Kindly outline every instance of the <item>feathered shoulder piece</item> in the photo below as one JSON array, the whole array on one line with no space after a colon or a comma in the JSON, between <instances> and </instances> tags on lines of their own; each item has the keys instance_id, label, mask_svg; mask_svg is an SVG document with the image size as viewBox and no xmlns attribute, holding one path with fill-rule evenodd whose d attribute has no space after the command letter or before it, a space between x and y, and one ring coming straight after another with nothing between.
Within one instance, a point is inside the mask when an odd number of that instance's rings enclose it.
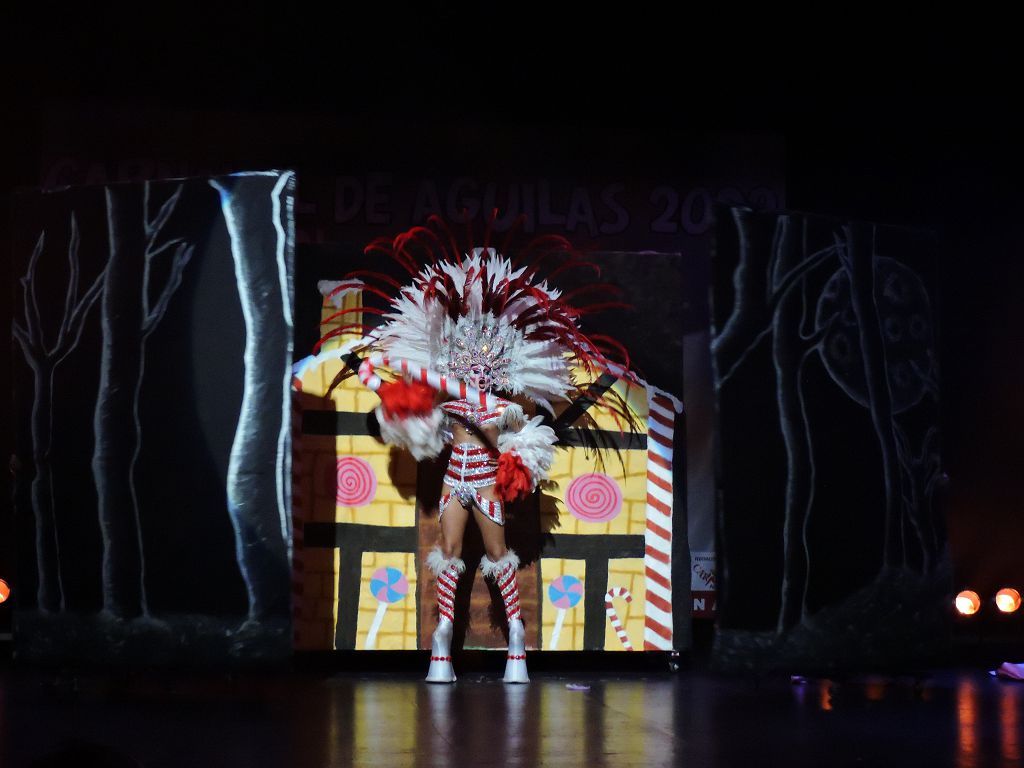
<instances>
[{"instance_id":1,"label":"feathered shoulder piece","mask_svg":"<svg viewBox=\"0 0 1024 768\"><path fill-rule=\"evenodd\" d=\"M341 291L358 284L365 299L376 296L387 301L384 309L366 306L335 313L326 323L349 311L381 315L383 323L375 327L349 324L334 330L320 341L358 328L364 335L362 350L376 351L450 378L476 382L484 380L486 389L525 396L550 410L550 399L563 399L578 393L571 371L576 368L592 374L611 368L628 372L629 362L623 346L607 336L584 334L579 319L592 311L627 306L606 296L619 292L616 286L592 281L564 295L549 282L559 274L576 269L589 269L599 275L599 267L582 259L563 237L549 236L535 239L512 259L488 243L460 252L448 227L435 216L426 227L416 227L391 239L376 240L366 248L366 255L393 258L409 275L405 285L380 272L362 270L349 274L334 290ZM574 304L576 298L606 294L586 306Z\"/></svg>"}]
</instances>

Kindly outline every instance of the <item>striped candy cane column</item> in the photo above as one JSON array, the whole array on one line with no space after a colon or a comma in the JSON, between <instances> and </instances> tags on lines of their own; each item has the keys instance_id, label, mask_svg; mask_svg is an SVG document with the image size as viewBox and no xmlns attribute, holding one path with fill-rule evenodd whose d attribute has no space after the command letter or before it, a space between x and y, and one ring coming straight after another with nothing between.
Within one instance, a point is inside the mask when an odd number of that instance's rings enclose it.
<instances>
[{"instance_id":1,"label":"striped candy cane column","mask_svg":"<svg viewBox=\"0 0 1024 768\"><path fill-rule=\"evenodd\" d=\"M616 610L613 604L613 600L620 597L625 599L628 602L632 602L632 596L628 589L624 587L616 587L609 590L606 594L606 613L613 628L616 632L622 644L627 651L634 651L633 647L627 635Z\"/></svg>"},{"instance_id":2,"label":"striped candy cane column","mask_svg":"<svg viewBox=\"0 0 1024 768\"><path fill-rule=\"evenodd\" d=\"M644 561L646 589L644 643L645 650L673 650L671 564L673 493L672 463L673 457L673 437L676 413L682 411L682 403L652 387L647 387L649 409L645 549Z\"/></svg>"}]
</instances>

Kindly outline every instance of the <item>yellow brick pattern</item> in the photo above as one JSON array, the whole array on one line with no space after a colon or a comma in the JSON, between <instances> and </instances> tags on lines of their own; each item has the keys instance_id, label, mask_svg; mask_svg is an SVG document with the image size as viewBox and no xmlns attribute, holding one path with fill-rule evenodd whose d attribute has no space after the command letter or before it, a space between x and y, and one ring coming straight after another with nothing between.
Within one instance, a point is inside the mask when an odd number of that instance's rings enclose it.
<instances>
[{"instance_id":1,"label":"yellow brick pattern","mask_svg":"<svg viewBox=\"0 0 1024 768\"><path fill-rule=\"evenodd\" d=\"M337 486L325 482L324 495L333 497L335 505L333 522L396 526L415 526L416 463L407 452L394 449L369 436L352 436L337 436L335 446L336 454L316 457L322 464L325 477L329 478L338 458L344 456L357 456L368 462L373 469L377 479L376 495L371 503L356 507L337 505ZM330 504L316 505L318 509Z\"/></svg>"},{"instance_id":2,"label":"yellow brick pattern","mask_svg":"<svg viewBox=\"0 0 1024 768\"><path fill-rule=\"evenodd\" d=\"M584 616L584 601L582 597L574 607L565 610L565 615L560 633L557 647L552 649L551 644L552 635L559 611L550 601L548 590L552 582L562 575L570 575L579 579L585 584L585 561L559 558L544 558L541 562L541 571L543 578L541 599L543 600L542 643L543 650L583 650Z\"/></svg>"},{"instance_id":3,"label":"yellow brick pattern","mask_svg":"<svg viewBox=\"0 0 1024 768\"><path fill-rule=\"evenodd\" d=\"M411 553L363 553L357 627L356 649L365 649L368 633L380 604L371 592L370 585L373 574L381 567L395 567L405 575L409 583L409 591L405 597L387 606L374 646L379 650L415 650L417 646L416 621L416 579L415 556Z\"/></svg>"},{"instance_id":4,"label":"yellow brick pattern","mask_svg":"<svg viewBox=\"0 0 1024 768\"><path fill-rule=\"evenodd\" d=\"M621 451L618 455L608 451L603 457L603 469L599 464L598 458L593 452L588 456L584 448L571 448L557 451L550 475L555 486L544 491L557 499L556 510L557 520L544 520L542 529L564 534L606 535L611 534L643 534L646 526L646 507L647 459L646 452L642 450ZM623 495L622 510L618 516L608 522L590 522L579 520L570 513L564 501L564 496L571 481L582 474L602 471L617 483ZM620 456L625 467L619 463Z\"/></svg>"},{"instance_id":5,"label":"yellow brick pattern","mask_svg":"<svg viewBox=\"0 0 1024 768\"><path fill-rule=\"evenodd\" d=\"M609 559L609 571L606 591L616 587L626 587L633 596L632 602L628 602L623 598L617 598L612 602L634 650L642 651L644 647L643 638L645 615L644 607L646 594L644 563L643 558ZM605 650L622 651L624 647L610 622L606 617Z\"/></svg>"}]
</instances>

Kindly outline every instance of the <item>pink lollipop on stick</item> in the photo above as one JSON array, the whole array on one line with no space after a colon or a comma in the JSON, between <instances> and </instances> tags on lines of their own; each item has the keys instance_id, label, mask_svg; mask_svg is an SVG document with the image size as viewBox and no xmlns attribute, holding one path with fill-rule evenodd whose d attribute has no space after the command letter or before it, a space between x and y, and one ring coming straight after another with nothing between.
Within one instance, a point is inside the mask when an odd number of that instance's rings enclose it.
<instances>
[{"instance_id":1,"label":"pink lollipop on stick","mask_svg":"<svg viewBox=\"0 0 1024 768\"><path fill-rule=\"evenodd\" d=\"M371 578L370 586L371 592L379 602L375 616L367 635L365 650L371 650L375 649L376 638L388 606L403 599L407 595L409 588L408 580L401 571L392 567L381 567L376 570Z\"/></svg>"},{"instance_id":2,"label":"pink lollipop on stick","mask_svg":"<svg viewBox=\"0 0 1024 768\"><path fill-rule=\"evenodd\" d=\"M624 587L616 587L609 590L606 594L606 613L611 623L624 647L628 651L634 651L632 646L616 611L613 604L613 598L623 597L627 602L631 602L633 598L629 590Z\"/></svg>"},{"instance_id":3,"label":"pink lollipop on stick","mask_svg":"<svg viewBox=\"0 0 1024 768\"><path fill-rule=\"evenodd\" d=\"M554 627L552 633L549 649L554 651L557 647L566 612L566 610L572 608L583 598L583 584L579 579L571 575L562 575L553 580L549 587L548 594L549 598L558 610Z\"/></svg>"}]
</instances>

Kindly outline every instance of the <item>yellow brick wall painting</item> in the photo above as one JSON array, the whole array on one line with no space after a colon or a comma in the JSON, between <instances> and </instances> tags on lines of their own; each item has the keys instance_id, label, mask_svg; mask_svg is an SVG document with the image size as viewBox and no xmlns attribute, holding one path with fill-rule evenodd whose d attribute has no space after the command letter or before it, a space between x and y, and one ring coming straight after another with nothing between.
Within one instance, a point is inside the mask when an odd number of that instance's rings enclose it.
<instances>
[{"instance_id":1,"label":"yellow brick wall painting","mask_svg":"<svg viewBox=\"0 0 1024 768\"><path fill-rule=\"evenodd\" d=\"M397 526L415 526L416 464L407 453L384 445L372 437L363 435L322 439L304 449L304 463L311 468L309 476L302 479L307 519L314 522L337 522ZM347 461L348 457L353 457L359 461ZM371 499L369 485L374 486Z\"/></svg>"},{"instance_id":2,"label":"yellow brick wall painting","mask_svg":"<svg viewBox=\"0 0 1024 768\"><path fill-rule=\"evenodd\" d=\"M644 649L644 638L646 583L643 558L609 559L608 581L606 591L619 587L624 587L630 591L633 599L630 603L621 597L613 600L613 604L623 628L634 650L640 651ZM604 650L625 650L622 642L610 621L606 620Z\"/></svg>"},{"instance_id":3,"label":"yellow brick wall painting","mask_svg":"<svg viewBox=\"0 0 1024 768\"><path fill-rule=\"evenodd\" d=\"M556 558L542 558L541 571L543 578L541 597L543 601L542 620L542 650L583 650L584 622L584 610L582 584L585 584L585 560ZM557 618L561 610L562 619Z\"/></svg>"},{"instance_id":4,"label":"yellow brick wall painting","mask_svg":"<svg viewBox=\"0 0 1024 768\"><path fill-rule=\"evenodd\" d=\"M334 522L395 526L415 526L416 465L407 452L396 450L369 436L356 435L352 436L338 436L335 464L341 467L332 487L324 490L329 493L334 490L336 500ZM367 481L361 462L368 466L374 478L375 492L368 502L356 505L342 504L344 500L361 501L369 495L358 492ZM354 466L338 465L338 461L344 462L349 457L355 458ZM330 479L330 463L324 469Z\"/></svg>"},{"instance_id":5,"label":"yellow brick wall painting","mask_svg":"<svg viewBox=\"0 0 1024 768\"><path fill-rule=\"evenodd\" d=\"M363 554L362 561L357 628L356 649L397 650L413 650L417 649L416 600L416 578L415 557L414 553L368 552Z\"/></svg>"},{"instance_id":6,"label":"yellow brick wall painting","mask_svg":"<svg viewBox=\"0 0 1024 768\"><path fill-rule=\"evenodd\" d=\"M552 486L544 491L557 499L556 504L545 505L546 514L557 514L557 521L545 520L543 530L550 530L562 534L583 534L596 535L619 534L644 534L646 522L647 453L642 450L624 450L617 453L607 451L601 459L593 452L588 453L581 447L557 450L551 471ZM618 486L622 499L621 512L608 521L596 522L580 519L572 514L566 502L566 495L575 479L596 472L603 472ZM603 496L604 492L598 487L594 495Z\"/></svg>"}]
</instances>

